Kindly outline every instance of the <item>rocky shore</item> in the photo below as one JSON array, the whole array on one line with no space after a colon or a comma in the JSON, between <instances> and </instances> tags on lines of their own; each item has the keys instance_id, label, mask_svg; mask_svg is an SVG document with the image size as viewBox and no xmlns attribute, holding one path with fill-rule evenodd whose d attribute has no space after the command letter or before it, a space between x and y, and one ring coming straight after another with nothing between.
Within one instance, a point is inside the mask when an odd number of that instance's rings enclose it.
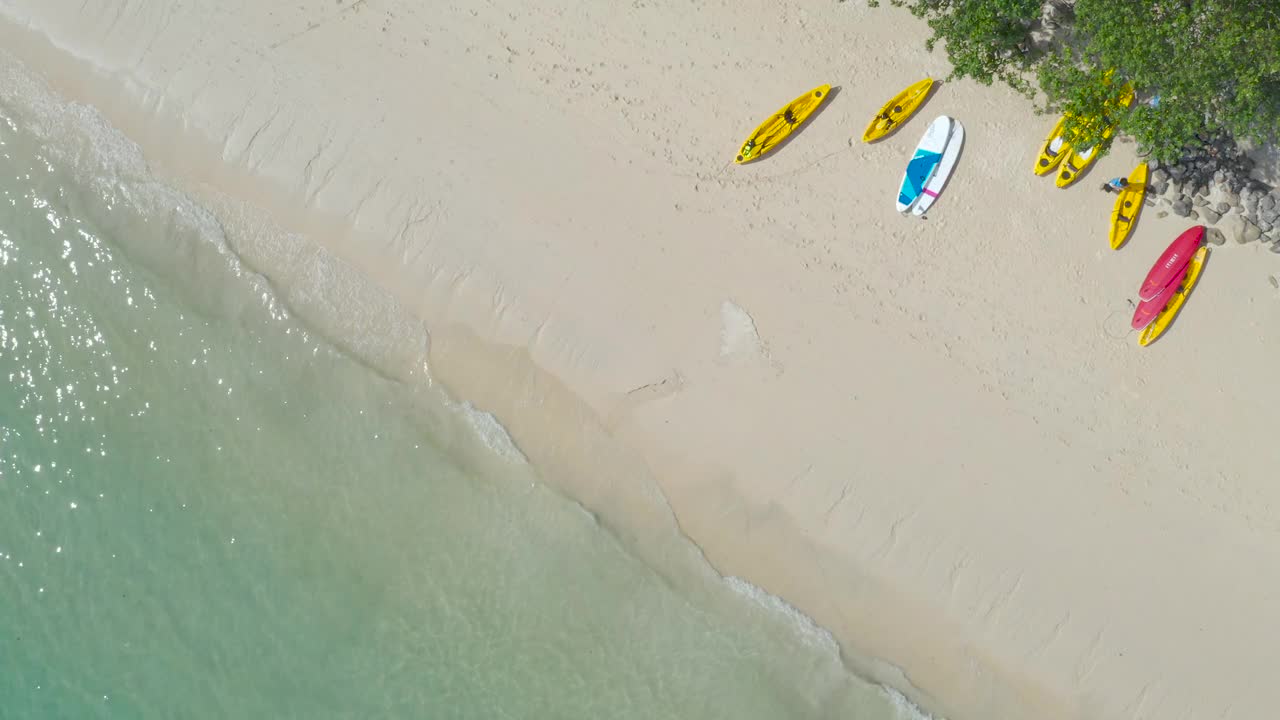
<instances>
[{"instance_id":1,"label":"rocky shore","mask_svg":"<svg viewBox=\"0 0 1280 720\"><path fill-rule=\"evenodd\" d=\"M1152 159L1147 162L1151 171L1149 198L1162 208L1161 217L1170 212L1178 216L1193 219L1219 231L1209 233L1209 241L1221 246L1229 238L1240 244L1258 241L1265 243L1272 252L1280 253L1280 191L1251 177L1254 163L1238 146L1226 139L1211 143L1173 164L1161 164Z\"/></svg>"}]
</instances>

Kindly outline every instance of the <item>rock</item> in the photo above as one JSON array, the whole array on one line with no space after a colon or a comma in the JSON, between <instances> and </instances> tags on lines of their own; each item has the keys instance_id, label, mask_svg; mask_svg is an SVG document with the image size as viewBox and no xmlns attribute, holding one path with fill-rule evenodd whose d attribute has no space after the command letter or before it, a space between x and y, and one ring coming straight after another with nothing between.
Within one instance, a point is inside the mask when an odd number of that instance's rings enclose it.
<instances>
[{"instance_id":1,"label":"rock","mask_svg":"<svg viewBox=\"0 0 1280 720\"><path fill-rule=\"evenodd\" d=\"M1168 188L1168 183L1152 183L1150 188L1151 194L1161 196L1165 194Z\"/></svg>"},{"instance_id":2,"label":"rock","mask_svg":"<svg viewBox=\"0 0 1280 720\"><path fill-rule=\"evenodd\" d=\"M1276 199L1274 195L1270 194L1265 194L1259 198L1257 206L1260 211L1265 210L1273 210L1276 206Z\"/></svg>"},{"instance_id":3,"label":"rock","mask_svg":"<svg viewBox=\"0 0 1280 720\"><path fill-rule=\"evenodd\" d=\"M1163 169L1155 169L1151 174L1150 181L1153 185L1157 184L1166 183L1169 179L1169 173Z\"/></svg>"},{"instance_id":4,"label":"rock","mask_svg":"<svg viewBox=\"0 0 1280 720\"><path fill-rule=\"evenodd\" d=\"M1224 183L1226 179L1225 173L1221 170L1216 170L1213 175L1213 181L1218 184Z\"/></svg>"},{"instance_id":5,"label":"rock","mask_svg":"<svg viewBox=\"0 0 1280 720\"><path fill-rule=\"evenodd\" d=\"M1226 241L1226 237L1223 231L1217 228L1209 228L1206 233L1206 238L1208 243L1218 246L1224 245Z\"/></svg>"},{"instance_id":6,"label":"rock","mask_svg":"<svg viewBox=\"0 0 1280 720\"><path fill-rule=\"evenodd\" d=\"M1202 218L1211 225L1216 224L1221 218L1221 214L1208 207L1202 207L1199 212Z\"/></svg>"},{"instance_id":7,"label":"rock","mask_svg":"<svg viewBox=\"0 0 1280 720\"><path fill-rule=\"evenodd\" d=\"M1191 212L1191 204L1183 199L1179 199L1174 201L1173 201L1171 209L1177 215L1181 217L1188 217Z\"/></svg>"},{"instance_id":8,"label":"rock","mask_svg":"<svg viewBox=\"0 0 1280 720\"><path fill-rule=\"evenodd\" d=\"M1240 196L1240 203L1242 208L1249 212L1253 212L1257 210L1259 199L1259 194L1247 188L1241 191Z\"/></svg>"},{"instance_id":9,"label":"rock","mask_svg":"<svg viewBox=\"0 0 1280 720\"><path fill-rule=\"evenodd\" d=\"M1207 196L1209 194L1209 190L1207 184L1200 184L1195 191L1195 196Z\"/></svg>"},{"instance_id":10,"label":"rock","mask_svg":"<svg viewBox=\"0 0 1280 720\"><path fill-rule=\"evenodd\" d=\"M1164 218L1168 216L1168 211L1160 211L1156 214L1158 218Z\"/></svg>"},{"instance_id":11,"label":"rock","mask_svg":"<svg viewBox=\"0 0 1280 720\"><path fill-rule=\"evenodd\" d=\"M1193 209L1190 213L1191 218L1197 221L1201 220L1201 216L1198 210Z\"/></svg>"},{"instance_id":12,"label":"rock","mask_svg":"<svg viewBox=\"0 0 1280 720\"><path fill-rule=\"evenodd\" d=\"M1191 199L1192 204L1196 207L1203 207L1208 205L1208 201L1205 197L1200 195L1196 195L1195 197Z\"/></svg>"},{"instance_id":13,"label":"rock","mask_svg":"<svg viewBox=\"0 0 1280 720\"><path fill-rule=\"evenodd\" d=\"M1235 204L1225 201L1221 201L1215 206L1215 210L1221 215L1224 215L1230 211Z\"/></svg>"},{"instance_id":14,"label":"rock","mask_svg":"<svg viewBox=\"0 0 1280 720\"><path fill-rule=\"evenodd\" d=\"M1236 241L1242 244L1254 242L1260 239L1262 231L1254 224L1246 221L1241 234Z\"/></svg>"},{"instance_id":15,"label":"rock","mask_svg":"<svg viewBox=\"0 0 1280 720\"><path fill-rule=\"evenodd\" d=\"M1269 276L1269 281L1273 288L1280 289L1280 280L1275 276Z\"/></svg>"},{"instance_id":16,"label":"rock","mask_svg":"<svg viewBox=\"0 0 1280 720\"><path fill-rule=\"evenodd\" d=\"M1246 221L1243 217L1235 213L1231 213L1223 216L1216 228L1211 228L1209 232L1211 233L1210 241L1220 245L1225 243L1225 238L1229 236L1239 242L1244 242L1241 238L1243 233ZM1222 241L1214 241L1212 237L1215 233Z\"/></svg>"},{"instance_id":17,"label":"rock","mask_svg":"<svg viewBox=\"0 0 1280 720\"><path fill-rule=\"evenodd\" d=\"M1159 160L1152 158L1147 160L1149 170L1159 172L1161 171L1162 165Z\"/></svg>"},{"instance_id":18,"label":"rock","mask_svg":"<svg viewBox=\"0 0 1280 720\"><path fill-rule=\"evenodd\" d=\"M1258 215L1259 219L1268 223L1275 223L1280 217L1280 211L1275 208L1269 209L1260 209Z\"/></svg>"}]
</instances>

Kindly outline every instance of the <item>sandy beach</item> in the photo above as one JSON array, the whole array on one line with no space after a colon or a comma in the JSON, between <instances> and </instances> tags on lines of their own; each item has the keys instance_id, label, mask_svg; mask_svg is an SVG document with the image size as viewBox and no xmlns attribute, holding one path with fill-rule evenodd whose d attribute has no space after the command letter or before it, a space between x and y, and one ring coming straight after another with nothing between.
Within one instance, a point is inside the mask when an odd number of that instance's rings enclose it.
<instances>
[{"instance_id":1,"label":"sandy beach","mask_svg":"<svg viewBox=\"0 0 1280 720\"><path fill-rule=\"evenodd\" d=\"M857 139L884 99L923 76L946 77L946 57L923 49L927 28L904 11L857 2L715 3L455 3L429 7L407 0L186 3L164 0L0 0L0 43L69 100L93 106L140 146L153 168L217 207L244 203L338 258L428 330L430 376L500 420L537 469L622 532L642 532L654 489L715 568L778 594L838 637L851 667L900 690L927 711L954 720L1092 720L1265 717L1280 700L1269 678L1280 652L1270 638L1280 582L1267 571L1280 561L1280 447L1275 442L1280 310L1280 258L1259 244L1215 246L1196 292L1166 337L1144 349L1127 327L1138 285L1157 255L1190 222L1149 207L1121 252L1106 245L1112 196L1097 190L1100 180L1127 173L1138 159L1123 140L1071 189L1031 174L1035 152L1052 122L1007 88L946 81L904 129L871 146ZM928 120L945 113L963 121L968 138L956 172L926 220L897 215L892 206L903 168ZM748 166L730 162L744 136L786 101L823 82L838 88L824 109L783 148ZM324 286L295 253L245 246L243 259L283 289ZM344 299L297 292L302 312L341 331ZM398 356L381 358L389 375L414 372Z\"/></svg>"}]
</instances>

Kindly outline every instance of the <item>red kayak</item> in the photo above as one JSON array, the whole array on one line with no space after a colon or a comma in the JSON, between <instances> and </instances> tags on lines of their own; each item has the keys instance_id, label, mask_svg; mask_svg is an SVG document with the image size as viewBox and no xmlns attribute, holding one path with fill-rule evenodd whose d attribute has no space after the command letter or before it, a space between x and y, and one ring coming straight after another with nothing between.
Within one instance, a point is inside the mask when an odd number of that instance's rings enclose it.
<instances>
[{"instance_id":1,"label":"red kayak","mask_svg":"<svg viewBox=\"0 0 1280 720\"><path fill-rule=\"evenodd\" d=\"M1188 263L1204 239L1205 226L1197 225L1185 231L1174 240L1157 260L1146 277L1139 291L1139 299L1144 302L1152 301L1176 280L1180 281L1185 272Z\"/></svg>"},{"instance_id":2,"label":"red kayak","mask_svg":"<svg viewBox=\"0 0 1280 720\"><path fill-rule=\"evenodd\" d=\"M1162 312L1171 300L1184 279L1189 268L1189 264L1184 263L1171 282L1161 289L1157 293L1151 300L1141 301L1136 308L1131 325L1133 329L1138 330L1144 329L1148 325Z\"/></svg>"}]
</instances>

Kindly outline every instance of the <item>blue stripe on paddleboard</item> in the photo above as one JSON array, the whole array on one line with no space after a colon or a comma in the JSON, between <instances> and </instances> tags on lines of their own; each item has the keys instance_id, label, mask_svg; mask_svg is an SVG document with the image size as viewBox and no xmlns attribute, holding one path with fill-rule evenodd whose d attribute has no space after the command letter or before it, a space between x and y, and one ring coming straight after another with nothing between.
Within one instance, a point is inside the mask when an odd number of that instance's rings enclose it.
<instances>
[{"instance_id":1,"label":"blue stripe on paddleboard","mask_svg":"<svg viewBox=\"0 0 1280 720\"><path fill-rule=\"evenodd\" d=\"M942 153L926 151L918 151L908 163L906 174L899 196L899 203L906 205L911 204L921 193L926 180L941 160Z\"/></svg>"}]
</instances>

